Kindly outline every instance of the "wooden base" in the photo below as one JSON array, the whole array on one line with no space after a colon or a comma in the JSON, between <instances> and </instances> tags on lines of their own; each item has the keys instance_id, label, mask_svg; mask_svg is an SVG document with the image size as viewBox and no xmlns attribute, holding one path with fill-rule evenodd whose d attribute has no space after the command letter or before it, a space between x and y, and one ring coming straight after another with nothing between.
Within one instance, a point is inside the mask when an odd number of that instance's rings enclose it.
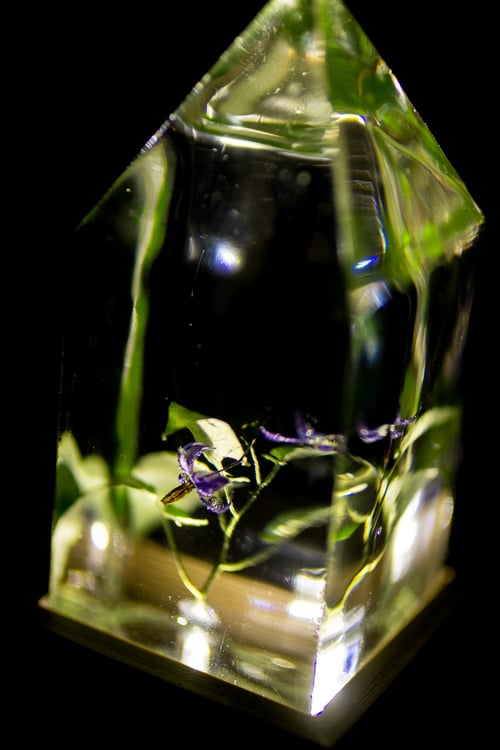
<instances>
[{"instance_id":1,"label":"wooden base","mask_svg":"<svg viewBox=\"0 0 500 750\"><path fill-rule=\"evenodd\" d=\"M454 608L457 602L453 570L445 568L435 594L412 620L399 632L383 642L370 659L336 696L319 716L309 716L199 671L130 641L98 630L52 610L48 597L43 597L39 603L43 623L50 631L119 661L209 699L255 716L323 747L332 747L356 722L375 700L412 659Z\"/></svg>"}]
</instances>

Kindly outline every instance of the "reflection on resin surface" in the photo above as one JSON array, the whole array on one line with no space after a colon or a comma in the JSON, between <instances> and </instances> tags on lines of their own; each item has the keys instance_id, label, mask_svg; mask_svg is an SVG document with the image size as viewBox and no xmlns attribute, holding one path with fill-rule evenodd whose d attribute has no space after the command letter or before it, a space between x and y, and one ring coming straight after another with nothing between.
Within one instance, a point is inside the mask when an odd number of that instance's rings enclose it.
<instances>
[{"instance_id":1,"label":"reflection on resin surface","mask_svg":"<svg viewBox=\"0 0 500 750\"><path fill-rule=\"evenodd\" d=\"M272 1L158 131L78 229L69 260L49 604L54 611L308 715L318 715L374 654L422 609L440 587L452 523L461 426L461 361L472 301L475 242L483 216L392 75L341 2Z\"/></svg>"}]
</instances>

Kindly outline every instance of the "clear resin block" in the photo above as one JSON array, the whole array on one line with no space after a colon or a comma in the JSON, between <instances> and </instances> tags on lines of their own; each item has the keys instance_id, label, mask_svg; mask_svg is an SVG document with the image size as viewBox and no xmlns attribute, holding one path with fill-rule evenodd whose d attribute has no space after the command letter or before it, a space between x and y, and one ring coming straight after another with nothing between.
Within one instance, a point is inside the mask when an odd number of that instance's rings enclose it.
<instances>
[{"instance_id":1,"label":"clear resin block","mask_svg":"<svg viewBox=\"0 0 500 750\"><path fill-rule=\"evenodd\" d=\"M78 228L65 260L64 325L56 484L49 592L43 603L49 611L140 653L168 678L173 664L305 717L320 717L355 676L425 609L443 587L453 514L461 428L461 363L472 301L476 240L484 217L377 51L340 0L271 0L166 121Z\"/></svg>"}]
</instances>

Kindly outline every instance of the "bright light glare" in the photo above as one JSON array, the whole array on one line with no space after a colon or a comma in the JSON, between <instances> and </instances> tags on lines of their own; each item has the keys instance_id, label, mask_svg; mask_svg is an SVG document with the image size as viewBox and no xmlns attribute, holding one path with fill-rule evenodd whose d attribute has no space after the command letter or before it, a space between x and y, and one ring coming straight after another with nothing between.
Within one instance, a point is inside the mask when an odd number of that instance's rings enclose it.
<instances>
[{"instance_id":1,"label":"bright light glare","mask_svg":"<svg viewBox=\"0 0 500 750\"><path fill-rule=\"evenodd\" d=\"M309 573L300 572L295 575L293 579L293 588L297 593L312 599L320 600L324 592L325 586L325 575L324 571L320 576Z\"/></svg>"},{"instance_id":2,"label":"bright light glare","mask_svg":"<svg viewBox=\"0 0 500 750\"><path fill-rule=\"evenodd\" d=\"M419 491L415 496L400 519L395 530L395 537L393 547L391 566L392 580L396 581L400 580L410 567L412 560L412 550L416 542L418 530L418 513L420 508L421 494Z\"/></svg>"},{"instance_id":3,"label":"bright light glare","mask_svg":"<svg viewBox=\"0 0 500 750\"><path fill-rule=\"evenodd\" d=\"M315 716L321 713L324 709L345 685L355 672L358 663L361 644L360 638L346 641L344 638L332 644L318 655L316 663L313 689L311 693L311 715Z\"/></svg>"},{"instance_id":4,"label":"bright light glare","mask_svg":"<svg viewBox=\"0 0 500 750\"><path fill-rule=\"evenodd\" d=\"M316 602L304 599L293 599L290 603L287 608L288 613L293 617L300 619L312 621L318 621L322 614L323 608L321 604Z\"/></svg>"},{"instance_id":5,"label":"bright light glare","mask_svg":"<svg viewBox=\"0 0 500 750\"><path fill-rule=\"evenodd\" d=\"M90 533L91 540L94 547L101 551L105 550L109 544L110 538L108 529L105 524L99 521L94 521L91 526Z\"/></svg>"},{"instance_id":6,"label":"bright light glare","mask_svg":"<svg viewBox=\"0 0 500 750\"><path fill-rule=\"evenodd\" d=\"M208 670L210 654L211 651L208 637L199 627L188 628L183 636L182 652L181 659L183 663L197 670L204 671Z\"/></svg>"},{"instance_id":7,"label":"bright light glare","mask_svg":"<svg viewBox=\"0 0 500 750\"><path fill-rule=\"evenodd\" d=\"M323 622L320 635L320 646L316 661L310 708L311 715L319 715L354 675L358 667L362 645L362 626L365 615L365 608L360 606L347 613L335 612Z\"/></svg>"},{"instance_id":8,"label":"bright light glare","mask_svg":"<svg viewBox=\"0 0 500 750\"><path fill-rule=\"evenodd\" d=\"M241 256L240 249L228 242L221 242L215 247L214 256L215 268L219 274L229 274L238 270L241 264Z\"/></svg>"},{"instance_id":9,"label":"bright light glare","mask_svg":"<svg viewBox=\"0 0 500 750\"><path fill-rule=\"evenodd\" d=\"M373 256L359 261L354 264L353 268L355 272L357 272L365 270L371 266L375 265L379 260L379 255Z\"/></svg>"},{"instance_id":10,"label":"bright light glare","mask_svg":"<svg viewBox=\"0 0 500 750\"><path fill-rule=\"evenodd\" d=\"M288 605L287 610L290 615L299 619L314 621L319 621L323 613L323 596L325 585L325 580L324 575L320 576L305 572L301 572L294 576L293 583L294 590L299 596L293 598Z\"/></svg>"}]
</instances>

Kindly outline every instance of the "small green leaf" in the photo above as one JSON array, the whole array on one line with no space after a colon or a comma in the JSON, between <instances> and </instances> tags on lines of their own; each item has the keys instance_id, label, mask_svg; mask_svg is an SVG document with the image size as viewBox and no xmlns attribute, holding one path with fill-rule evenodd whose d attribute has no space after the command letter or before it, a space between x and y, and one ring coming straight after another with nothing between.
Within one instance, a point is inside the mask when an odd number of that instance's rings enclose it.
<instances>
[{"instance_id":1,"label":"small green leaf","mask_svg":"<svg viewBox=\"0 0 500 750\"><path fill-rule=\"evenodd\" d=\"M329 507L320 507L287 513L280 514L270 523L266 525L260 535L260 540L275 544L290 540L306 529L323 525L327 523L330 517L331 512L331 508Z\"/></svg>"},{"instance_id":2,"label":"small green leaf","mask_svg":"<svg viewBox=\"0 0 500 750\"><path fill-rule=\"evenodd\" d=\"M198 420L204 420L206 417L200 413L189 410L175 402L172 402L169 407L168 421L164 432L161 437L165 439L176 432L182 429L188 429L192 430Z\"/></svg>"},{"instance_id":3,"label":"small green leaf","mask_svg":"<svg viewBox=\"0 0 500 750\"><path fill-rule=\"evenodd\" d=\"M62 462L57 466L56 481L56 489L55 520L61 516L75 501L80 495L80 489L75 479L74 475L69 466Z\"/></svg>"},{"instance_id":4,"label":"small green leaf","mask_svg":"<svg viewBox=\"0 0 500 750\"><path fill-rule=\"evenodd\" d=\"M152 493L156 493L155 487L147 483L136 477L132 476L126 477L121 477L111 481L109 486L120 486L125 487L130 489L134 489L143 490Z\"/></svg>"},{"instance_id":5,"label":"small green leaf","mask_svg":"<svg viewBox=\"0 0 500 750\"><path fill-rule=\"evenodd\" d=\"M460 410L456 407L436 407L429 410L420 416L414 424L410 426L401 444L401 453L403 453L417 440L428 431L444 424L448 422L451 430L456 431L459 424Z\"/></svg>"},{"instance_id":6,"label":"small green leaf","mask_svg":"<svg viewBox=\"0 0 500 750\"><path fill-rule=\"evenodd\" d=\"M275 464L282 465L286 463L286 459L287 453L291 450L287 447L278 447L280 448L273 449L273 451L269 453L263 453L262 457L270 461Z\"/></svg>"},{"instance_id":7,"label":"small green leaf","mask_svg":"<svg viewBox=\"0 0 500 750\"><path fill-rule=\"evenodd\" d=\"M334 541L342 541L347 539L357 530L359 526L359 522L352 522L347 524L346 524L337 529L330 535L330 539Z\"/></svg>"},{"instance_id":8,"label":"small green leaf","mask_svg":"<svg viewBox=\"0 0 500 750\"><path fill-rule=\"evenodd\" d=\"M305 458L309 458L313 456L318 456L319 452L316 448L307 446L287 445L281 445L272 448L272 449L269 453L263 454L266 458L274 462L281 464L291 462L289 461Z\"/></svg>"},{"instance_id":9,"label":"small green leaf","mask_svg":"<svg viewBox=\"0 0 500 750\"><path fill-rule=\"evenodd\" d=\"M217 452L219 459L226 457L232 458L238 461L242 460L244 456L244 450L239 440L231 426L225 421L214 418L203 418L197 420L192 430L195 439L199 440L213 446Z\"/></svg>"}]
</instances>

